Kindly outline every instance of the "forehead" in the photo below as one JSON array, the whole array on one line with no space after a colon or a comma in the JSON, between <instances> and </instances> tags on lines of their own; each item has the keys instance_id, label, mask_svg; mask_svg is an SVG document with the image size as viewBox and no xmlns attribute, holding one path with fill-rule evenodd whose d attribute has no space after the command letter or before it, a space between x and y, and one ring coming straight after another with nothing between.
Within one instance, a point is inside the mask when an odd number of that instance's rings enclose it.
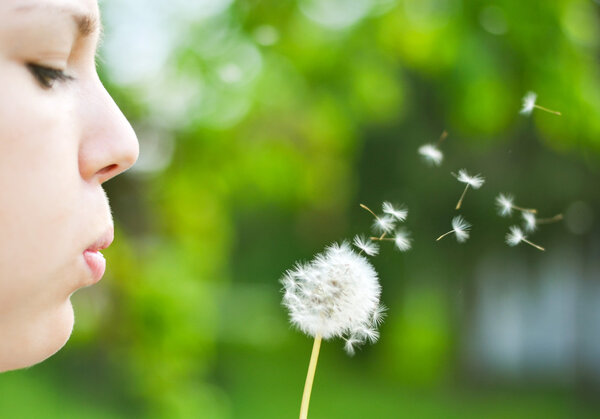
<instances>
[{"instance_id":1,"label":"forehead","mask_svg":"<svg viewBox=\"0 0 600 419\"><path fill-rule=\"evenodd\" d=\"M0 28L6 29L10 34L10 29L33 27L38 28L48 28L57 25L62 26L66 23L73 27L78 38L88 38L96 44L101 34L101 29L97 0L0 0ZM53 37L60 36L55 31Z\"/></svg>"},{"instance_id":2,"label":"forehead","mask_svg":"<svg viewBox=\"0 0 600 419\"><path fill-rule=\"evenodd\" d=\"M47 13L62 13L72 15L84 31L92 31L97 28L93 26L99 26L99 12L97 0L0 0L0 9L3 15L14 13Z\"/></svg>"}]
</instances>

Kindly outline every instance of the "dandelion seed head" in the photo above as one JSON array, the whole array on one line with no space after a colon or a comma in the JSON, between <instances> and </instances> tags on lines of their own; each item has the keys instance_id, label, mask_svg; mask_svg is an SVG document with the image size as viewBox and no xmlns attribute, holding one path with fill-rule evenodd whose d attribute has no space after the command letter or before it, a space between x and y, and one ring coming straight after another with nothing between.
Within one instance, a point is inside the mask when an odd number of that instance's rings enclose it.
<instances>
[{"instance_id":1,"label":"dandelion seed head","mask_svg":"<svg viewBox=\"0 0 600 419\"><path fill-rule=\"evenodd\" d=\"M396 222L396 218L391 215L387 214L376 218L373 224L373 228L376 232L381 233L389 233L394 230Z\"/></svg>"},{"instance_id":2,"label":"dandelion seed head","mask_svg":"<svg viewBox=\"0 0 600 419\"><path fill-rule=\"evenodd\" d=\"M407 217L408 213L408 209L406 207L402 206L395 207L394 205L389 202L383 202L382 206L382 210L385 214L390 215L399 221L404 221Z\"/></svg>"},{"instance_id":3,"label":"dandelion seed head","mask_svg":"<svg viewBox=\"0 0 600 419\"><path fill-rule=\"evenodd\" d=\"M523 101L522 106L520 113L526 115L530 115L535 107L536 103L537 95L535 92L530 91L523 97Z\"/></svg>"},{"instance_id":4,"label":"dandelion seed head","mask_svg":"<svg viewBox=\"0 0 600 419\"><path fill-rule=\"evenodd\" d=\"M353 251L348 243L333 244L307 264L297 264L293 269L286 272L281 280L284 289L283 304L288 308L291 323L310 336L320 335L325 339L343 336L346 340L346 351L361 343L376 340L378 336L376 319L380 318L384 309L379 304L381 289L376 272L367 259Z\"/></svg>"},{"instance_id":5,"label":"dandelion seed head","mask_svg":"<svg viewBox=\"0 0 600 419\"><path fill-rule=\"evenodd\" d=\"M524 223L524 230L527 232L532 232L536 230L537 228L537 221L536 217L533 213L527 212L522 212L522 216Z\"/></svg>"},{"instance_id":6,"label":"dandelion seed head","mask_svg":"<svg viewBox=\"0 0 600 419\"><path fill-rule=\"evenodd\" d=\"M500 216L509 216L512 214L514 197L510 195L506 194L506 195L501 193L497 196L496 201L497 206L499 207L498 211Z\"/></svg>"},{"instance_id":7,"label":"dandelion seed head","mask_svg":"<svg viewBox=\"0 0 600 419\"><path fill-rule=\"evenodd\" d=\"M465 220L462 216L458 215L452 219L452 224L453 230L456 236L457 241L460 243L465 242L469 237L469 231L471 227L471 224Z\"/></svg>"},{"instance_id":8,"label":"dandelion seed head","mask_svg":"<svg viewBox=\"0 0 600 419\"><path fill-rule=\"evenodd\" d=\"M403 252L411 249L411 244L412 240L408 231L404 229L401 229L396 231L394 238L394 245L398 250Z\"/></svg>"},{"instance_id":9,"label":"dandelion seed head","mask_svg":"<svg viewBox=\"0 0 600 419\"><path fill-rule=\"evenodd\" d=\"M507 233L506 238L506 243L510 246L515 246L517 245L526 238L523 233L521 229L517 226L511 226L509 229L509 233Z\"/></svg>"},{"instance_id":10,"label":"dandelion seed head","mask_svg":"<svg viewBox=\"0 0 600 419\"><path fill-rule=\"evenodd\" d=\"M475 175L471 176L467 173L466 169L461 169L458 173L457 178L459 182L466 183L474 189L478 189L484 184L485 180L480 174Z\"/></svg>"},{"instance_id":11,"label":"dandelion seed head","mask_svg":"<svg viewBox=\"0 0 600 419\"><path fill-rule=\"evenodd\" d=\"M423 158L427 162L433 165L438 166L440 165L443 159L443 154L435 145L431 144L426 144L419 147L418 152Z\"/></svg>"},{"instance_id":12,"label":"dandelion seed head","mask_svg":"<svg viewBox=\"0 0 600 419\"><path fill-rule=\"evenodd\" d=\"M379 253L379 248L378 244L361 236L354 236L353 244L362 251L366 254L370 256L375 256Z\"/></svg>"}]
</instances>

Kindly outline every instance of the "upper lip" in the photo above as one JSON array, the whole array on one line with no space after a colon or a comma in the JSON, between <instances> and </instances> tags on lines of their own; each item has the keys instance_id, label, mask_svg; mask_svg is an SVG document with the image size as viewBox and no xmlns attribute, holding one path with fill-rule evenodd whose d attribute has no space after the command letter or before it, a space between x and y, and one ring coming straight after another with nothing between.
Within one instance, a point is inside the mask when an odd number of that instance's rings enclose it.
<instances>
[{"instance_id":1,"label":"upper lip","mask_svg":"<svg viewBox=\"0 0 600 419\"><path fill-rule=\"evenodd\" d=\"M114 230L113 226L110 226L95 242L86 249L86 251L90 251L94 252L99 251L106 248L110 246L114 238Z\"/></svg>"}]
</instances>

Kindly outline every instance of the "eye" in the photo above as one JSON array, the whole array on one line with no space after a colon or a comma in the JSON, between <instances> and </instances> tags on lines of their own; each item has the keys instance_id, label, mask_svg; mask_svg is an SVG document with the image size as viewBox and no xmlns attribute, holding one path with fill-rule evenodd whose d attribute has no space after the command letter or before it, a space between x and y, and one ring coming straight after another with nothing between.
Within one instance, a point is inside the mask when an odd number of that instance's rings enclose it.
<instances>
[{"instance_id":1,"label":"eye","mask_svg":"<svg viewBox=\"0 0 600 419\"><path fill-rule=\"evenodd\" d=\"M33 75L42 87L46 89L51 89L57 81L66 81L73 80L73 77L67 74L62 70L40 65L31 63L28 63L27 66Z\"/></svg>"}]
</instances>

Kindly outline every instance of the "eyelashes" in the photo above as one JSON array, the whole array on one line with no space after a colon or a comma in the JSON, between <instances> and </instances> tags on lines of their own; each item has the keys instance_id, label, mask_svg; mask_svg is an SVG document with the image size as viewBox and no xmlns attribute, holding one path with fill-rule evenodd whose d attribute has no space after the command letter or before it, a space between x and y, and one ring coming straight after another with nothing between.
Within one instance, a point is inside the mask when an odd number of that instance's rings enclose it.
<instances>
[{"instance_id":1,"label":"eyelashes","mask_svg":"<svg viewBox=\"0 0 600 419\"><path fill-rule=\"evenodd\" d=\"M51 89L58 82L62 82L69 81L75 78L67 74L62 70L57 69L32 63L28 63L27 66L30 71L41 87L47 89Z\"/></svg>"}]
</instances>

